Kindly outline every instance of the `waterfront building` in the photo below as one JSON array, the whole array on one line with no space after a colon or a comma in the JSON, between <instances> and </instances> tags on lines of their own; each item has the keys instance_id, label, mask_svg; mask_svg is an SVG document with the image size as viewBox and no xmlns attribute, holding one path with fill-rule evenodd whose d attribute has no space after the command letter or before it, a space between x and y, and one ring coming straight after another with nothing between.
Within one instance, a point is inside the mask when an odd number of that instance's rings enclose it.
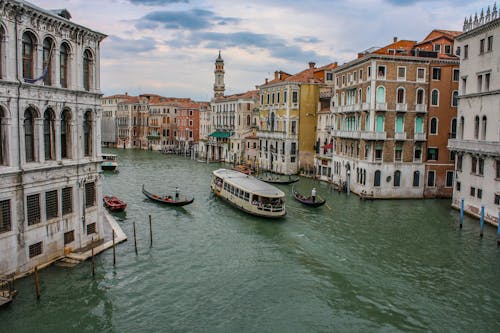
<instances>
[{"instance_id":1,"label":"waterfront building","mask_svg":"<svg viewBox=\"0 0 500 333\"><path fill-rule=\"evenodd\" d=\"M403 198L450 197L453 178L453 155L448 152L446 143L456 114L458 59L453 54L453 42L456 32L434 30L421 42L394 39L393 43L381 48L373 48L358 54L358 58L341 66L334 70L334 95L331 105L333 115L331 133L334 140L331 146L331 161L325 162L332 171L331 181L358 194L378 198Z\"/></svg>"},{"instance_id":2,"label":"waterfront building","mask_svg":"<svg viewBox=\"0 0 500 333\"><path fill-rule=\"evenodd\" d=\"M104 238L103 222L101 162L100 135L101 106L100 99L100 43L107 36L72 22L70 13L66 10L44 10L25 1L4 0L2 5L0 28L0 196L0 274L21 274L31 271L34 267L48 263L70 251L90 245L94 241L99 241Z\"/></svg>"},{"instance_id":3,"label":"waterfront building","mask_svg":"<svg viewBox=\"0 0 500 333\"><path fill-rule=\"evenodd\" d=\"M456 44L460 57L458 124L456 139L449 139L449 148L456 153L456 179L453 191L452 207L459 209L463 199L465 212L479 218L484 208L484 220L490 223L498 223L498 215L500 204L500 112L500 14L495 5L479 15L465 19L463 33L456 38Z\"/></svg>"},{"instance_id":4,"label":"waterfront building","mask_svg":"<svg viewBox=\"0 0 500 333\"><path fill-rule=\"evenodd\" d=\"M117 139L118 135L117 126L117 120L116 113L117 115L118 104L124 101L128 100L129 97L127 93L123 94L119 94L100 98L101 99L102 116L101 123L101 138L103 147L108 147L117 148Z\"/></svg>"},{"instance_id":5,"label":"waterfront building","mask_svg":"<svg viewBox=\"0 0 500 333\"><path fill-rule=\"evenodd\" d=\"M209 134L213 133L212 128L212 123L210 105L209 103L205 103L200 106L199 113L199 139L198 143L195 143L194 151L197 159L201 161L206 161L208 156L206 148L208 147L207 143L209 139Z\"/></svg>"},{"instance_id":6,"label":"waterfront building","mask_svg":"<svg viewBox=\"0 0 500 333\"><path fill-rule=\"evenodd\" d=\"M260 95L259 132L258 133L260 150L258 160L259 168L282 174L293 174L301 171L312 173L314 168L314 159L318 111L320 107L320 88L324 86L326 71L335 67L335 62L317 69L314 62L310 62L308 68L296 74L292 75L282 71L275 71L273 80L267 81L258 87Z\"/></svg>"}]
</instances>

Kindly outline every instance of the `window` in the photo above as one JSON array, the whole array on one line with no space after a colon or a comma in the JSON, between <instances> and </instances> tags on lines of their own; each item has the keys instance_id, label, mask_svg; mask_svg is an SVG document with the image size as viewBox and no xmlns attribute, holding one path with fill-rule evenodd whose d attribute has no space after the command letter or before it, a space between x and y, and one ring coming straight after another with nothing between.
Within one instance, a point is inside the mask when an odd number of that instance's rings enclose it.
<instances>
[{"instance_id":1,"label":"window","mask_svg":"<svg viewBox=\"0 0 500 333\"><path fill-rule=\"evenodd\" d=\"M473 198L475 195L476 190L475 187L471 187L470 190L470 194Z\"/></svg>"},{"instance_id":2,"label":"window","mask_svg":"<svg viewBox=\"0 0 500 333\"><path fill-rule=\"evenodd\" d=\"M431 94L431 105L434 106L438 106L439 104L439 91L436 89L434 89Z\"/></svg>"},{"instance_id":3,"label":"window","mask_svg":"<svg viewBox=\"0 0 500 333\"><path fill-rule=\"evenodd\" d=\"M90 91L91 86L92 82L92 77L93 61L91 52L89 50L85 50L84 52L83 59L83 86L86 91Z\"/></svg>"},{"instance_id":4,"label":"window","mask_svg":"<svg viewBox=\"0 0 500 333\"><path fill-rule=\"evenodd\" d=\"M367 78L371 78L371 66L368 66L367 69Z\"/></svg>"},{"instance_id":5,"label":"window","mask_svg":"<svg viewBox=\"0 0 500 333\"><path fill-rule=\"evenodd\" d=\"M432 68L432 79L435 80L441 80L441 68Z\"/></svg>"},{"instance_id":6,"label":"window","mask_svg":"<svg viewBox=\"0 0 500 333\"><path fill-rule=\"evenodd\" d=\"M93 129L92 126L92 116L91 111L87 111L84 116L83 129L84 139L83 137L84 151L84 156L90 156L92 153L92 133Z\"/></svg>"},{"instance_id":7,"label":"window","mask_svg":"<svg viewBox=\"0 0 500 333\"><path fill-rule=\"evenodd\" d=\"M64 235L64 245L65 245L69 244L73 242L75 238L74 237L74 230L70 230L72 231L65 232Z\"/></svg>"},{"instance_id":8,"label":"window","mask_svg":"<svg viewBox=\"0 0 500 333\"><path fill-rule=\"evenodd\" d=\"M425 68L417 68L417 81L422 82L426 81L425 80Z\"/></svg>"},{"instance_id":9,"label":"window","mask_svg":"<svg viewBox=\"0 0 500 333\"><path fill-rule=\"evenodd\" d=\"M494 200L494 204L496 205L500 205L500 194L495 194Z\"/></svg>"},{"instance_id":10,"label":"window","mask_svg":"<svg viewBox=\"0 0 500 333\"><path fill-rule=\"evenodd\" d=\"M414 171L413 176L413 181L412 183L414 187L419 187L420 185L419 186L420 180L420 172L418 171Z\"/></svg>"},{"instance_id":11,"label":"window","mask_svg":"<svg viewBox=\"0 0 500 333\"><path fill-rule=\"evenodd\" d=\"M482 158L478 158L478 174L482 176L483 174L484 176L484 159Z\"/></svg>"},{"instance_id":12,"label":"window","mask_svg":"<svg viewBox=\"0 0 500 333\"><path fill-rule=\"evenodd\" d=\"M401 172L398 170L397 169L394 173L394 181L393 186L395 187L399 187L400 185L401 176Z\"/></svg>"},{"instance_id":13,"label":"window","mask_svg":"<svg viewBox=\"0 0 500 333\"><path fill-rule=\"evenodd\" d=\"M370 103L371 97L371 89L369 85L366 89L366 103Z\"/></svg>"},{"instance_id":14,"label":"window","mask_svg":"<svg viewBox=\"0 0 500 333\"><path fill-rule=\"evenodd\" d=\"M398 115L396 118L396 133L403 133L404 129L404 119L403 115Z\"/></svg>"},{"instance_id":15,"label":"window","mask_svg":"<svg viewBox=\"0 0 500 333\"><path fill-rule=\"evenodd\" d=\"M50 86L52 82L52 58L53 42L50 38L46 38L43 43L43 75L44 73L43 79L44 85Z\"/></svg>"},{"instance_id":16,"label":"window","mask_svg":"<svg viewBox=\"0 0 500 333\"><path fill-rule=\"evenodd\" d=\"M87 230L87 235L94 234L96 233L96 224L95 222L93 223L88 224L86 230L87 228L86 232Z\"/></svg>"},{"instance_id":17,"label":"window","mask_svg":"<svg viewBox=\"0 0 500 333\"><path fill-rule=\"evenodd\" d=\"M285 103L286 105L287 101L287 91L284 91L283 94L283 103Z\"/></svg>"},{"instance_id":18,"label":"window","mask_svg":"<svg viewBox=\"0 0 500 333\"><path fill-rule=\"evenodd\" d=\"M398 67L398 80L405 80L406 78L406 67Z\"/></svg>"},{"instance_id":19,"label":"window","mask_svg":"<svg viewBox=\"0 0 500 333\"><path fill-rule=\"evenodd\" d=\"M2 26L0 26L0 78L3 78L3 71L2 69L4 61L3 59L4 49L3 51L2 41L6 40L5 39L5 32Z\"/></svg>"},{"instance_id":20,"label":"window","mask_svg":"<svg viewBox=\"0 0 500 333\"><path fill-rule=\"evenodd\" d=\"M435 52L439 53L441 49L441 45L439 44L434 44L433 47L434 52Z\"/></svg>"},{"instance_id":21,"label":"window","mask_svg":"<svg viewBox=\"0 0 500 333\"><path fill-rule=\"evenodd\" d=\"M6 165L7 163L7 154L9 150L8 148L6 130L7 129L6 112L0 106L0 165Z\"/></svg>"},{"instance_id":22,"label":"window","mask_svg":"<svg viewBox=\"0 0 500 333\"><path fill-rule=\"evenodd\" d=\"M482 189L477 189L477 198L481 199L482 197Z\"/></svg>"},{"instance_id":23,"label":"window","mask_svg":"<svg viewBox=\"0 0 500 333\"><path fill-rule=\"evenodd\" d=\"M485 39L483 38L484 39L480 39L479 52L479 54L483 54L484 53Z\"/></svg>"},{"instance_id":24,"label":"window","mask_svg":"<svg viewBox=\"0 0 500 333\"><path fill-rule=\"evenodd\" d=\"M456 138L457 124L457 119L455 118L453 118L451 122L451 130L450 137L451 139L455 139Z\"/></svg>"},{"instance_id":25,"label":"window","mask_svg":"<svg viewBox=\"0 0 500 333\"><path fill-rule=\"evenodd\" d=\"M445 48L445 54L451 54L451 45L445 45L444 50Z\"/></svg>"},{"instance_id":26,"label":"window","mask_svg":"<svg viewBox=\"0 0 500 333\"><path fill-rule=\"evenodd\" d=\"M382 160L383 154L383 146L381 145L377 145L375 148L375 160L379 161Z\"/></svg>"},{"instance_id":27,"label":"window","mask_svg":"<svg viewBox=\"0 0 500 333\"><path fill-rule=\"evenodd\" d=\"M482 92L482 83L483 75L477 75L477 90L478 92Z\"/></svg>"},{"instance_id":28,"label":"window","mask_svg":"<svg viewBox=\"0 0 500 333\"><path fill-rule=\"evenodd\" d=\"M385 79L386 73L386 67L384 66L378 66L377 73L377 78L380 79Z\"/></svg>"},{"instance_id":29,"label":"window","mask_svg":"<svg viewBox=\"0 0 500 333\"><path fill-rule=\"evenodd\" d=\"M23 78L28 79L34 79L34 74L35 60L36 44L34 36L28 32L23 33L22 42L23 66Z\"/></svg>"},{"instance_id":30,"label":"window","mask_svg":"<svg viewBox=\"0 0 500 333\"><path fill-rule=\"evenodd\" d=\"M401 162L402 160L402 146L401 144L397 144L395 147L395 153L394 160L397 162Z\"/></svg>"},{"instance_id":31,"label":"window","mask_svg":"<svg viewBox=\"0 0 500 333\"><path fill-rule=\"evenodd\" d=\"M428 148L427 151L427 160L438 160L438 148Z\"/></svg>"},{"instance_id":32,"label":"window","mask_svg":"<svg viewBox=\"0 0 500 333\"><path fill-rule=\"evenodd\" d=\"M417 90L417 99L416 103L417 105L421 105L424 104L424 89L420 88L418 89Z\"/></svg>"},{"instance_id":33,"label":"window","mask_svg":"<svg viewBox=\"0 0 500 333\"><path fill-rule=\"evenodd\" d=\"M3 200L1 201L0 202L0 234L8 232L12 230L11 219L10 200Z\"/></svg>"},{"instance_id":34,"label":"window","mask_svg":"<svg viewBox=\"0 0 500 333\"><path fill-rule=\"evenodd\" d=\"M379 114L376 118L376 132L384 132L384 116Z\"/></svg>"},{"instance_id":35,"label":"window","mask_svg":"<svg viewBox=\"0 0 500 333\"><path fill-rule=\"evenodd\" d=\"M85 206L86 208L93 207L95 204L95 182L85 183Z\"/></svg>"},{"instance_id":36,"label":"window","mask_svg":"<svg viewBox=\"0 0 500 333\"><path fill-rule=\"evenodd\" d=\"M360 69L359 72L359 80L362 81L363 81L363 69Z\"/></svg>"},{"instance_id":37,"label":"window","mask_svg":"<svg viewBox=\"0 0 500 333\"><path fill-rule=\"evenodd\" d=\"M44 114L43 126L44 134L44 144L45 160L55 160L55 147L54 143L55 129L55 119L53 111L51 109L47 109Z\"/></svg>"},{"instance_id":38,"label":"window","mask_svg":"<svg viewBox=\"0 0 500 333\"><path fill-rule=\"evenodd\" d=\"M430 134L434 134L434 135L438 133L438 119L434 117L430 120L429 132Z\"/></svg>"},{"instance_id":39,"label":"window","mask_svg":"<svg viewBox=\"0 0 500 333\"><path fill-rule=\"evenodd\" d=\"M475 117L474 126L474 139L478 139L479 135L479 125L480 121L478 116Z\"/></svg>"},{"instance_id":40,"label":"window","mask_svg":"<svg viewBox=\"0 0 500 333\"><path fill-rule=\"evenodd\" d=\"M475 157L471 157L471 173L476 174L477 170L477 158Z\"/></svg>"},{"instance_id":41,"label":"window","mask_svg":"<svg viewBox=\"0 0 500 333\"><path fill-rule=\"evenodd\" d=\"M465 77L463 78L462 79L462 94L464 94L465 96L466 92L467 78Z\"/></svg>"},{"instance_id":42,"label":"window","mask_svg":"<svg viewBox=\"0 0 500 333\"><path fill-rule=\"evenodd\" d=\"M73 190L72 187L67 187L62 189L62 214L65 215L71 213L72 213L72 194Z\"/></svg>"},{"instance_id":43,"label":"window","mask_svg":"<svg viewBox=\"0 0 500 333\"><path fill-rule=\"evenodd\" d=\"M431 170L429 172L428 170L427 185L427 186L432 187L436 186L435 185L435 171Z\"/></svg>"},{"instance_id":44,"label":"window","mask_svg":"<svg viewBox=\"0 0 500 333\"><path fill-rule=\"evenodd\" d=\"M487 120L486 116L483 116L482 121L482 125L481 138L482 140L486 140L486 134L487 124Z\"/></svg>"},{"instance_id":45,"label":"window","mask_svg":"<svg viewBox=\"0 0 500 333\"><path fill-rule=\"evenodd\" d=\"M292 94L292 103L296 104L297 102L298 104L298 93L297 91L293 91Z\"/></svg>"},{"instance_id":46,"label":"window","mask_svg":"<svg viewBox=\"0 0 500 333\"><path fill-rule=\"evenodd\" d=\"M484 84L484 91L489 91L490 89L490 73L486 73L484 76L485 81Z\"/></svg>"},{"instance_id":47,"label":"window","mask_svg":"<svg viewBox=\"0 0 500 333\"><path fill-rule=\"evenodd\" d=\"M397 103L399 104L403 104L405 101L405 92L404 88L398 88L397 91Z\"/></svg>"},{"instance_id":48,"label":"window","mask_svg":"<svg viewBox=\"0 0 500 333\"><path fill-rule=\"evenodd\" d=\"M457 107L458 103L458 91L453 91L452 98L452 105L453 107Z\"/></svg>"},{"instance_id":49,"label":"window","mask_svg":"<svg viewBox=\"0 0 500 333\"><path fill-rule=\"evenodd\" d=\"M459 81L459 69L453 69L453 81Z\"/></svg>"},{"instance_id":50,"label":"window","mask_svg":"<svg viewBox=\"0 0 500 333\"><path fill-rule=\"evenodd\" d=\"M462 166L463 158L463 154L462 156L461 154L457 156L457 171L462 171Z\"/></svg>"},{"instance_id":51,"label":"window","mask_svg":"<svg viewBox=\"0 0 500 333\"><path fill-rule=\"evenodd\" d=\"M34 257L42 254L42 242L38 242L38 243L33 244L29 246L29 258L33 258Z\"/></svg>"},{"instance_id":52,"label":"window","mask_svg":"<svg viewBox=\"0 0 500 333\"><path fill-rule=\"evenodd\" d=\"M45 193L46 214L46 218L47 220L58 217L58 197L57 190L53 190Z\"/></svg>"},{"instance_id":53,"label":"window","mask_svg":"<svg viewBox=\"0 0 500 333\"><path fill-rule=\"evenodd\" d=\"M423 132L423 117L422 117L419 116L415 118L415 132L418 134L422 134Z\"/></svg>"},{"instance_id":54,"label":"window","mask_svg":"<svg viewBox=\"0 0 500 333\"><path fill-rule=\"evenodd\" d=\"M26 208L27 214L27 220L28 226L40 223L41 219L40 208L40 195L38 194L33 194L35 195L31 195L27 196L26 202L27 204Z\"/></svg>"},{"instance_id":55,"label":"window","mask_svg":"<svg viewBox=\"0 0 500 333\"><path fill-rule=\"evenodd\" d=\"M380 170L376 170L374 176L374 185L375 187L379 187L381 183L381 172Z\"/></svg>"},{"instance_id":56,"label":"window","mask_svg":"<svg viewBox=\"0 0 500 333\"><path fill-rule=\"evenodd\" d=\"M492 51L493 41L493 36L488 36L487 41L487 50L488 52Z\"/></svg>"},{"instance_id":57,"label":"window","mask_svg":"<svg viewBox=\"0 0 500 333\"><path fill-rule=\"evenodd\" d=\"M447 171L446 174L446 182L445 187L453 187L454 171Z\"/></svg>"},{"instance_id":58,"label":"window","mask_svg":"<svg viewBox=\"0 0 500 333\"><path fill-rule=\"evenodd\" d=\"M61 145L61 158L71 158L71 128L70 129L71 114L69 110L65 109L61 115L60 137Z\"/></svg>"},{"instance_id":59,"label":"window","mask_svg":"<svg viewBox=\"0 0 500 333\"><path fill-rule=\"evenodd\" d=\"M461 189L461 182L458 182L457 180L456 185L456 189L459 193Z\"/></svg>"},{"instance_id":60,"label":"window","mask_svg":"<svg viewBox=\"0 0 500 333\"><path fill-rule=\"evenodd\" d=\"M60 70L59 68L60 76L60 84L62 88L67 88L68 86L68 75L69 69L68 71L69 61L69 48L67 44L66 43L62 43L60 47Z\"/></svg>"},{"instance_id":61,"label":"window","mask_svg":"<svg viewBox=\"0 0 500 333\"><path fill-rule=\"evenodd\" d=\"M31 162L35 161L34 137L35 133L34 126L35 111L31 109L27 109L25 113L24 125L25 143L25 156L26 162Z\"/></svg>"},{"instance_id":62,"label":"window","mask_svg":"<svg viewBox=\"0 0 500 333\"><path fill-rule=\"evenodd\" d=\"M331 81L333 76L334 75L330 72L327 72L326 75L326 80Z\"/></svg>"},{"instance_id":63,"label":"window","mask_svg":"<svg viewBox=\"0 0 500 333\"><path fill-rule=\"evenodd\" d=\"M468 51L469 47L468 45L464 45L464 50L463 59L468 59Z\"/></svg>"},{"instance_id":64,"label":"window","mask_svg":"<svg viewBox=\"0 0 500 333\"><path fill-rule=\"evenodd\" d=\"M378 88L377 86L376 97L376 102L379 103L385 103L385 87L381 86L379 86Z\"/></svg>"}]
</instances>

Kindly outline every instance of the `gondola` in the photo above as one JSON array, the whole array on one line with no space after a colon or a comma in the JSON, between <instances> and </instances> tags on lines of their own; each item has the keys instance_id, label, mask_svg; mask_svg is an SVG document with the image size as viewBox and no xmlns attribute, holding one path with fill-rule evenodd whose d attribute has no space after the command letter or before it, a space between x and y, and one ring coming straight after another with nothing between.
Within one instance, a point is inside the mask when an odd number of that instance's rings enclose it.
<instances>
[{"instance_id":1,"label":"gondola","mask_svg":"<svg viewBox=\"0 0 500 333\"><path fill-rule=\"evenodd\" d=\"M315 202L313 202L311 196L307 197L303 195L298 192L293 188L292 187L292 192L295 199L305 205L313 207L319 207L325 204L327 200L322 199L318 196L316 196L316 198Z\"/></svg>"},{"instance_id":2,"label":"gondola","mask_svg":"<svg viewBox=\"0 0 500 333\"><path fill-rule=\"evenodd\" d=\"M285 185L294 183L299 181L301 179L298 176L294 177L289 176L288 178L284 178L279 175L263 175L259 177L257 177L258 179L267 183L277 184L281 184Z\"/></svg>"},{"instance_id":3,"label":"gondola","mask_svg":"<svg viewBox=\"0 0 500 333\"><path fill-rule=\"evenodd\" d=\"M185 196L180 196L177 198L175 198L169 195L163 196L154 194L147 191L144 187L144 185L142 185L142 190L143 194L151 200L172 206L182 206L190 204L194 201L194 197L190 198L189 198Z\"/></svg>"},{"instance_id":4,"label":"gondola","mask_svg":"<svg viewBox=\"0 0 500 333\"><path fill-rule=\"evenodd\" d=\"M119 212L124 211L127 206L128 205L121 200L114 196L110 196L106 195L103 198L104 206L113 212Z\"/></svg>"}]
</instances>

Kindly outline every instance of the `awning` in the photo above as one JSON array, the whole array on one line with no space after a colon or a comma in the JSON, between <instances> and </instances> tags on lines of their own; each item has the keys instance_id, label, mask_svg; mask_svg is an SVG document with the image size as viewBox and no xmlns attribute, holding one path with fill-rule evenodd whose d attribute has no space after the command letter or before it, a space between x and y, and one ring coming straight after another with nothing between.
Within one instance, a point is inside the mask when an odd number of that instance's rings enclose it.
<instances>
[{"instance_id":1,"label":"awning","mask_svg":"<svg viewBox=\"0 0 500 333\"><path fill-rule=\"evenodd\" d=\"M322 146L322 148L327 149L332 149L333 147L333 142L330 142L329 144Z\"/></svg>"},{"instance_id":2,"label":"awning","mask_svg":"<svg viewBox=\"0 0 500 333\"><path fill-rule=\"evenodd\" d=\"M232 136L234 134L231 132L224 132L216 131L210 134L209 135L209 136L217 138L228 138Z\"/></svg>"}]
</instances>

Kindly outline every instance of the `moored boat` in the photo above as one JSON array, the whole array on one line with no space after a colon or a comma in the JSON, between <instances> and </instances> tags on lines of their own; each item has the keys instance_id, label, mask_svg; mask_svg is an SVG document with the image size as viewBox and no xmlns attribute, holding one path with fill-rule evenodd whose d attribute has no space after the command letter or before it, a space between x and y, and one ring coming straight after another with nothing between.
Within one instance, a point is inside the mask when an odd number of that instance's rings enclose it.
<instances>
[{"instance_id":1,"label":"moored boat","mask_svg":"<svg viewBox=\"0 0 500 333\"><path fill-rule=\"evenodd\" d=\"M292 187L292 192L295 199L305 205L313 207L318 207L323 205L326 203L326 199L322 199L318 196L316 196L315 200L310 196L305 196L301 194L293 188Z\"/></svg>"},{"instance_id":2,"label":"moored boat","mask_svg":"<svg viewBox=\"0 0 500 333\"><path fill-rule=\"evenodd\" d=\"M249 175L253 175L253 170L249 168L249 167L243 164L239 164L241 165L235 165L232 169L232 170L237 171L244 174Z\"/></svg>"},{"instance_id":3,"label":"moored boat","mask_svg":"<svg viewBox=\"0 0 500 333\"><path fill-rule=\"evenodd\" d=\"M102 153L102 159L103 159L101 163L101 169L107 171L114 171L116 170L118 165L117 160L117 155L113 154Z\"/></svg>"},{"instance_id":4,"label":"moored boat","mask_svg":"<svg viewBox=\"0 0 500 333\"><path fill-rule=\"evenodd\" d=\"M173 206L182 206L190 204L194 201L194 197L189 197L182 195L180 195L177 190L173 198L171 195L160 195L154 194L150 192L145 189L144 185L142 185L142 190L143 194L151 200L161 203Z\"/></svg>"},{"instance_id":5,"label":"moored boat","mask_svg":"<svg viewBox=\"0 0 500 333\"><path fill-rule=\"evenodd\" d=\"M224 169L213 170L213 178L211 184L211 188L214 194L223 199L237 208L247 213L257 216L268 218L280 218L286 215L284 192L271 185L261 181L254 177L234 170Z\"/></svg>"},{"instance_id":6,"label":"moored boat","mask_svg":"<svg viewBox=\"0 0 500 333\"><path fill-rule=\"evenodd\" d=\"M127 206L127 204L115 196L111 196L105 195L103 198L104 206L110 210L111 211L116 212L120 212L124 210Z\"/></svg>"},{"instance_id":7,"label":"moored boat","mask_svg":"<svg viewBox=\"0 0 500 333\"><path fill-rule=\"evenodd\" d=\"M274 174L264 174L262 175L256 177L256 178L267 183L276 184L281 184L285 185L294 183L299 181L300 177L297 176L293 177L291 175L285 176Z\"/></svg>"}]
</instances>

